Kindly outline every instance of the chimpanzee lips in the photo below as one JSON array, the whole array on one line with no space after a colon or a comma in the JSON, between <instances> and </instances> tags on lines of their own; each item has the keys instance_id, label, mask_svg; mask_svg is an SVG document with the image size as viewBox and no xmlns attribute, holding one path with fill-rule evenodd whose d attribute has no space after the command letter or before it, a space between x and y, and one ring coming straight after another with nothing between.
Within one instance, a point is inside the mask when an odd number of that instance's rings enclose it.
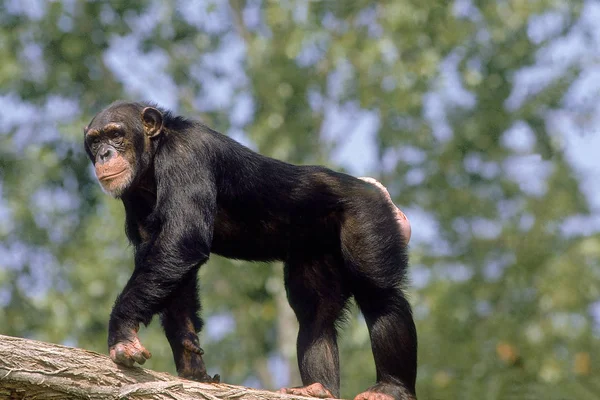
<instances>
[{"instance_id":1,"label":"chimpanzee lips","mask_svg":"<svg viewBox=\"0 0 600 400\"><path fill-rule=\"evenodd\" d=\"M106 173L102 172L98 174L97 173L97 177L100 181L109 180L119 177L127 171L128 170L124 169L120 171L115 173Z\"/></svg>"}]
</instances>

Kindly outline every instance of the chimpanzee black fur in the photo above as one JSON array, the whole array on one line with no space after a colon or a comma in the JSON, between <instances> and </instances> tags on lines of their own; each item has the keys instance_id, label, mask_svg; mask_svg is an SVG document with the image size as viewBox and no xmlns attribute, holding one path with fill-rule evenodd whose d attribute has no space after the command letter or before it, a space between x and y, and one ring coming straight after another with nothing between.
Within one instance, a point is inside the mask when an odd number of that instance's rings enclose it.
<instances>
[{"instance_id":1,"label":"chimpanzee black fur","mask_svg":"<svg viewBox=\"0 0 600 400\"><path fill-rule=\"evenodd\" d=\"M410 306L402 291L408 262L405 242L394 216L395 210L376 187L359 179L318 166L296 166L260 155L198 122L176 116L151 104L116 102L95 116L85 131L85 147L105 191L122 200L126 211L126 232L135 250L135 269L129 281L117 299L110 317L108 343L113 361L123 364L143 363L150 355L137 338L139 323L148 324L155 314L159 314L173 352L178 372L182 376L203 381L219 380L207 375L197 335L202 326L198 313L200 308L197 292L197 271L213 252L229 258L258 261L282 260L285 264L285 284L289 301L298 319L300 327L297 345L299 365L303 384L320 389L320 393L288 389L289 393L338 396L340 387L336 324L343 313L350 297L354 297L368 324L377 374L377 383L358 397L374 399L381 394L397 399L415 399L417 337Z\"/></svg>"}]
</instances>

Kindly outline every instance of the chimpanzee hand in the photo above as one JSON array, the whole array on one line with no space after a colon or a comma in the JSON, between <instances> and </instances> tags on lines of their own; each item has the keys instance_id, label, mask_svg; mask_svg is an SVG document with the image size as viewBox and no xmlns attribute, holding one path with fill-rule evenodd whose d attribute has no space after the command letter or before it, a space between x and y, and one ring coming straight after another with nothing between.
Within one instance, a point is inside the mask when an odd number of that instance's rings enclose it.
<instances>
[{"instance_id":1,"label":"chimpanzee hand","mask_svg":"<svg viewBox=\"0 0 600 400\"><path fill-rule=\"evenodd\" d=\"M141 343L137 335L137 328L131 329L129 334L119 335L119 339L115 341L109 340L109 353L110 357L115 363L129 367L132 367L136 361L141 365L145 363L146 360L151 358L151 354ZM111 342L115 342L112 345Z\"/></svg>"}]
</instances>

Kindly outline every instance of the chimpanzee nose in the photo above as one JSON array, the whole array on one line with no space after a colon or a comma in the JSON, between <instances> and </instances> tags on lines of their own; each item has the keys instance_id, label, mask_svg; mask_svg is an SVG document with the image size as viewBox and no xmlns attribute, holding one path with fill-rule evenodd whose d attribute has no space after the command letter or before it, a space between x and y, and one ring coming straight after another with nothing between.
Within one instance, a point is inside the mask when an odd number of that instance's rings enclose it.
<instances>
[{"instance_id":1,"label":"chimpanzee nose","mask_svg":"<svg viewBox=\"0 0 600 400\"><path fill-rule=\"evenodd\" d=\"M107 162L113 157L116 155L116 151L113 147L109 145L103 144L98 151L96 159L97 163L102 164L103 164Z\"/></svg>"}]
</instances>

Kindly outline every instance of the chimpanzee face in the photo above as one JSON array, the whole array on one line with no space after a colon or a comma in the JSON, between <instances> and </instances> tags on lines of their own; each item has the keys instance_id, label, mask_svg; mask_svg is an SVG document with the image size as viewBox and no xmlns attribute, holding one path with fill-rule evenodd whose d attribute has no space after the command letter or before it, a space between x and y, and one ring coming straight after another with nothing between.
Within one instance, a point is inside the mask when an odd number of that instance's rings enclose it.
<instances>
[{"instance_id":1,"label":"chimpanzee face","mask_svg":"<svg viewBox=\"0 0 600 400\"><path fill-rule=\"evenodd\" d=\"M160 111L151 107L142 108L140 105L131 103L117 103L96 115L88 126L84 129L85 139L85 149L95 167L95 172L100 184L105 192L116 198L121 197L147 170L150 163L151 139L159 136L162 131L163 119Z\"/></svg>"}]
</instances>

